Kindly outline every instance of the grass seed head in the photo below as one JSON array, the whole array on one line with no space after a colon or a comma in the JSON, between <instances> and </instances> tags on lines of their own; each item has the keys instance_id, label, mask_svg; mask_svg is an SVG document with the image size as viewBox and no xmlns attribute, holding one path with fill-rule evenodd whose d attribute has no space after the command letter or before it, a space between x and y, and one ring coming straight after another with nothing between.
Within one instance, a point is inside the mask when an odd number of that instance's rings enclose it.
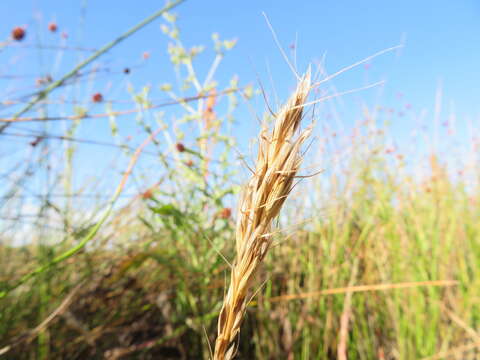
<instances>
[{"instance_id":1,"label":"grass seed head","mask_svg":"<svg viewBox=\"0 0 480 360\"><path fill-rule=\"evenodd\" d=\"M218 321L218 331L215 347L214 360L229 360L234 358L238 344L238 338L243 317L248 303L251 285L260 264L264 258L271 244L270 230L272 221L279 213L293 186L293 182L301 164L302 157L300 152L301 146L310 134L310 129L299 131L300 125L303 115L303 108L311 88L310 74L308 71L300 80L295 91L287 102L280 110L275 118L273 129L269 131L266 123L260 130L258 152L254 174L244 188L240 200L236 228L236 257L232 266L230 284L225 297Z\"/></svg>"}]
</instances>

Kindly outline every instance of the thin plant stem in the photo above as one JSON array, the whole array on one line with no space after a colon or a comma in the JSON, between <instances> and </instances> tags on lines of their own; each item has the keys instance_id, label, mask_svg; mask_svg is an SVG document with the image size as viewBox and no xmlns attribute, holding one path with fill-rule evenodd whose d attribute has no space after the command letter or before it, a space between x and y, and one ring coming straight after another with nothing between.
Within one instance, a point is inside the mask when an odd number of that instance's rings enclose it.
<instances>
[{"instance_id":1,"label":"thin plant stem","mask_svg":"<svg viewBox=\"0 0 480 360\"><path fill-rule=\"evenodd\" d=\"M176 0L164 6L165 7L151 15L109 43L105 45L85 60L79 64L57 81L55 81L44 89L38 92L34 98L26 105L13 115L13 119L16 119L30 110L40 101L46 97L54 90L62 85L69 79L73 77L82 69L94 61L102 55L153 21L186 0ZM7 129L10 123L4 123L0 128L0 134L6 129Z\"/></svg>"}]
</instances>

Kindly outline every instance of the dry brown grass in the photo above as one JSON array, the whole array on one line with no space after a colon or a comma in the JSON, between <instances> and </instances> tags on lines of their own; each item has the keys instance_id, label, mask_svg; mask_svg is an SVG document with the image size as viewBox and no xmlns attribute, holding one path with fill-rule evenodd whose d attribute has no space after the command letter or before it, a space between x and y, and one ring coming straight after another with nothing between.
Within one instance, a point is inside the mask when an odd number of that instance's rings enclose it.
<instances>
[{"instance_id":1,"label":"dry brown grass","mask_svg":"<svg viewBox=\"0 0 480 360\"><path fill-rule=\"evenodd\" d=\"M256 273L272 242L272 238L270 233L272 220L277 216L291 190L302 160L301 147L310 134L310 128L299 132L299 126L303 116L303 108L311 87L310 74L308 71L299 81L296 90L276 116L274 126L270 132L265 124L260 133L258 154L255 172L242 192L240 201L238 218L236 226L236 257L231 268L231 279L218 320L218 333L215 345L214 360L228 360L234 358L238 344L238 338L243 317L248 304L251 285Z\"/></svg>"}]
</instances>

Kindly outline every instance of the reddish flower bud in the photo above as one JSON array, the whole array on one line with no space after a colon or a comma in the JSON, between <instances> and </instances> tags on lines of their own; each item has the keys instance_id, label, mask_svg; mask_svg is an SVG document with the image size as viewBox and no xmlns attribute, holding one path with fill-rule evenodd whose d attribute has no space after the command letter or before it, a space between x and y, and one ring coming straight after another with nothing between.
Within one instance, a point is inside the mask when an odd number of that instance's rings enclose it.
<instances>
[{"instance_id":1,"label":"reddish flower bud","mask_svg":"<svg viewBox=\"0 0 480 360\"><path fill-rule=\"evenodd\" d=\"M57 24L55 22L51 22L50 24L49 22L48 28L50 32L56 32L58 29Z\"/></svg>"},{"instance_id":2,"label":"reddish flower bud","mask_svg":"<svg viewBox=\"0 0 480 360\"><path fill-rule=\"evenodd\" d=\"M177 151L180 152L184 152L185 150L185 146L181 143L177 143L176 146Z\"/></svg>"},{"instance_id":3,"label":"reddish flower bud","mask_svg":"<svg viewBox=\"0 0 480 360\"><path fill-rule=\"evenodd\" d=\"M153 198L153 191L150 189L146 190L146 191L142 193L141 197L145 200Z\"/></svg>"},{"instance_id":4,"label":"reddish flower bud","mask_svg":"<svg viewBox=\"0 0 480 360\"><path fill-rule=\"evenodd\" d=\"M95 93L92 97L92 101L96 103L99 103L103 101L103 95L100 93Z\"/></svg>"},{"instance_id":5,"label":"reddish flower bud","mask_svg":"<svg viewBox=\"0 0 480 360\"><path fill-rule=\"evenodd\" d=\"M223 219L229 219L231 216L232 212L231 208L223 208L219 213L219 217Z\"/></svg>"},{"instance_id":6,"label":"reddish flower bud","mask_svg":"<svg viewBox=\"0 0 480 360\"><path fill-rule=\"evenodd\" d=\"M15 27L12 31L11 35L14 40L19 41L23 40L26 34L26 32L24 28L22 27Z\"/></svg>"}]
</instances>

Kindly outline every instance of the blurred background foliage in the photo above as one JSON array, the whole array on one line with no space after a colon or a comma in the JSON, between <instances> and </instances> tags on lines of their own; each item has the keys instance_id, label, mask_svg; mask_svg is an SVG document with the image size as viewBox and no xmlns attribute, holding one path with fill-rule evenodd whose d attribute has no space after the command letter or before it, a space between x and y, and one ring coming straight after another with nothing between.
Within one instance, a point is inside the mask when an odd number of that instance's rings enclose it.
<instances>
[{"instance_id":1,"label":"blurred background foliage","mask_svg":"<svg viewBox=\"0 0 480 360\"><path fill-rule=\"evenodd\" d=\"M207 359L216 333L216 324L234 248L235 198L253 163L254 150L243 155L238 146L254 149L254 142L246 146L237 129L238 122L269 121L277 110L260 83L222 74L223 81L215 80L220 63L234 49L237 40L212 35L212 45L185 46L174 14L164 13L161 30L168 40L167 52L176 81L138 87L113 75L128 78L141 64L115 69L95 63L68 79L53 93L41 93L57 80L44 73L35 79L33 98L38 100L32 110L17 118L13 115L32 100L32 89L17 89L2 99L2 119L12 120L2 132L2 164L0 270L0 358L16 359ZM318 136L311 145L303 175L324 172L300 180L277 223L276 242L257 281L258 292L247 312L239 353L241 359L473 359L480 357L479 203L477 137L464 144L464 158L452 165L432 146L426 158L417 158L394 141L396 135L390 131L391 110L379 104L356 108L359 120L351 129L335 130L327 119L316 116L324 106L333 107L334 101L316 104L306 116L316 122ZM26 29L18 26L1 46L4 51L24 43ZM252 99L270 104L274 113L258 114L251 105ZM212 58L208 67L196 68L195 58L205 52ZM138 160L125 185L119 185L132 158ZM151 140L139 155L134 152L148 136ZM132 120L126 131L119 119L126 116ZM57 34L57 23L51 22L45 30ZM335 93L326 83L325 92L315 97ZM56 53L73 51L65 44ZM240 106L250 107L252 112L239 112ZM152 97L160 90L163 100ZM109 82L100 88L103 75ZM144 52L142 62L150 56Z\"/></svg>"}]
</instances>

